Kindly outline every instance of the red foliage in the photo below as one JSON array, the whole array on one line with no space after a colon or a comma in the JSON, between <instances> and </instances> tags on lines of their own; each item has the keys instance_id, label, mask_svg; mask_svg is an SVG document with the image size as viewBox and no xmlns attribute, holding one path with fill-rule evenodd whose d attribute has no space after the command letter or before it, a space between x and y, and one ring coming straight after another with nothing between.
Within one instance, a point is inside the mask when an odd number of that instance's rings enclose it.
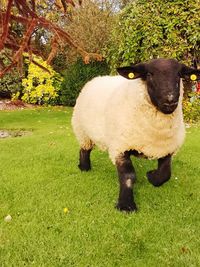
<instances>
[{"instance_id":1,"label":"red foliage","mask_svg":"<svg viewBox=\"0 0 200 267\"><path fill-rule=\"evenodd\" d=\"M98 54L94 53L89 53L82 49L73 39L68 33L50 21L38 15L35 10L35 0L27 1L29 0L8 0L6 11L1 9L0 10L0 29L2 29L2 33L0 39L0 51L6 48L12 50L12 57L10 65L4 67L0 72L0 77L1 77L10 70L14 67L19 66L17 67L22 68L23 52L28 52L31 61L32 53L42 56L41 53L31 45L31 38L36 28L41 27L51 31L52 35L53 35L51 45L52 49L47 59L49 65L55 56L59 48L61 43L67 43L78 51L82 56L86 64L90 61L91 57L96 60L102 60L102 56ZM22 38L19 40L14 36L10 28L11 23L12 21L23 24L26 29L24 33ZM66 13L66 8L68 4L69 4L75 7L74 1L70 0L62 0L63 9ZM12 9L17 7L18 15L13 15ZM83 2L79 0L79 5ZM44 69L44 67L40 66L41 67Z\"/></svg>"}]
</instances>

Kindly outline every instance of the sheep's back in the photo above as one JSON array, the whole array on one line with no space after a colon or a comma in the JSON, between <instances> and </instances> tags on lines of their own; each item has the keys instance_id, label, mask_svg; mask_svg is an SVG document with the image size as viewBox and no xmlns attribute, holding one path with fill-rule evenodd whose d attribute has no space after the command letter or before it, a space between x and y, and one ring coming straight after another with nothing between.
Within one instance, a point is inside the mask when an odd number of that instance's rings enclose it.
<instances>
[{"instance_id":1,"label":"sheep's back","mask_svg":"<svg viewBox=\"0 0 200 267\"><path fill-rule=\"evenodd\" d=\"M72 119L72 123L76 136L80 136L80 132L86 135L91 139L94 144L98 145L101 149L105 150L107 149L106 140L106 136L105 121L106 113L105 115L106 106L109 106L109 102L112 97L121 85L122 87L124 82L127 80L120 76L100 76L102 77L97 77L92 80L85 85L82 90L77 100L75 105Z\"/></svg>"}]
</instances>

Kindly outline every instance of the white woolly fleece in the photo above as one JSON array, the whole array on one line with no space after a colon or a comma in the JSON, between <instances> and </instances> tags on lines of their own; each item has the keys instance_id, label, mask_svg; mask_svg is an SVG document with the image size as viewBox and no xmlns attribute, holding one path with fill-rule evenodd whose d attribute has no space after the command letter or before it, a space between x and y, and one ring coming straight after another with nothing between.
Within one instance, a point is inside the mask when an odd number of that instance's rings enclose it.
<instances>
[{"instance_id":1,"label":"white woolly fleece","mask_svg":"<svg viewBox=\"0 0 200 267\"><path fill-rule=\"evenodd\" d=\"M140 79L130 80L126 79L121 76L101 76L93 79L85 85L76 102L72 119L72 123L75 134L80 144L81 148L86 149L90 149L95 145L104 150L108 150L110 158L114 164L116 160L123 152L131 150L136 150L151 159L157 159L165 156L169 154L174 154L180 147L184 141L185 131L182 112L182 106L183 88L181 82L181 89L178 107L172 114L167 115L157 110L155 106L152 104L146 88L146 83Z\"/></svg>"}]
</instances>

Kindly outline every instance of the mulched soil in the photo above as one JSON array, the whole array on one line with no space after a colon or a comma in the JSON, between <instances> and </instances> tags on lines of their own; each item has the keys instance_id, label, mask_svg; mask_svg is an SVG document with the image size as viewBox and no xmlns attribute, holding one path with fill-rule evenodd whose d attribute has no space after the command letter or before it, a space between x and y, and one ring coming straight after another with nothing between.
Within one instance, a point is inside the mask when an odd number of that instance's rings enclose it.
<instances>
[{"instance_id":1,"label":"mulched soil","mask_svg":"<svg viewBox=\"0 0 200 267\"><path fill-rule=\"evenodd\" d=\"M0 99L0 111L3 110L11 110L22 109L31 108L35 107L35 105L27 104L23 102L20 100L12 100L14 101L10 100L6 99L7 100L3 99Z\"/></svg>"}]
</instances>

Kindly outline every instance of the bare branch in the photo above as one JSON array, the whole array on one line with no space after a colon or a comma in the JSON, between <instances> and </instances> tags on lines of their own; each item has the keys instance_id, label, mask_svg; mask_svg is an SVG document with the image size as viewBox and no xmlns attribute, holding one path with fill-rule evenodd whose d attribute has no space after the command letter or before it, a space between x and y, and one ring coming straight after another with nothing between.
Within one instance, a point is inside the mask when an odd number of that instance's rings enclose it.
<instances>
[{"instance_id":1,"label":"bare branch","mask_svg":"<svg viewBox=\"0 0 200 267\"><path fill-rule=\"evenodd\" d=\"M32 53L39 55L42 54L31 46L31 38L37 27L44 28L52 33L53 33L52 44L52 48L46 62L50 63L55 56L59 48L62 48L62 44L67 44L76 49L82 56L85 63L89 63L90 59L102 60L102 56L98 54L94 53L88 53L74 41L70 34L65 31L58 26L43 17L37 15L36 11L35 0L8 0L7 8L5 12L0 9L0 14L2 29L2 33L0 41L0 51L5 47L10 49L13 53L12 61L10 65L6 66L0 73L0 77L9 71L13 67L18 66L21 71L22 65L23 52L27 52L32 60ZM26 30L22 37L21 41L17 38L15 33L11 30L10 25L12 21L23 24ZM64 10L66 11L68 5L76 6L73 0L61 0ZM19 15L12 15L15 14L11 12L14 5L17 9ZM36 64L43 68L41 65L36 62ZM78 1L81 6L82 1Z\"/></svg>"},{"instance_id":2,"label":"bare branch","mask_svg":"<svg viewBox=\"0 0 200 267\"><path fill-rule=\"evenodd\" d=\"M37 23L37 20L36 19L32 19L32 21L31 21L27 31L25 35L24 36L22 43L19 49L16 53L13 58L13 62L17 62L22 55L22 54L25 49L25 48L27 45L31 36L33 30Z\"/></svg>"},{"instance_id":3,"label":"bare branch","mask_svg":"<svg viewBox=\"0 0 200 267\"><path fill-rule=\"evenodd\" d=\"M0 41L0 52L4 47L4 42L6 41L9 29L9 22L11 14L11 11L13 0L8 0L7 9L5 15L3 19L3 30L2 35Z\"/></svg>"},{"instance_id":4,"label":"bare branch","mask_svg":"<svg viewBox=\"0 0 200 267\"><path fill-rule=\"evenodd\" d=\"M53 59L54 58L56 54L58 49L58 44L57 39L55 36L52 40L51 46L52 48L47 60L47 63L50 64Z\"/></svg>"},{"instance_id":5,"label":"bare branch","mask_svg":"<svg viewBox=\"0 0 200 267\"><path fill-rule=\"evenodd\" d=\"M46 68L34 60L32 60L32 64L33 63L38 66L45 71L49 73L51 72Z\"/></svg>"}]
</instances>

